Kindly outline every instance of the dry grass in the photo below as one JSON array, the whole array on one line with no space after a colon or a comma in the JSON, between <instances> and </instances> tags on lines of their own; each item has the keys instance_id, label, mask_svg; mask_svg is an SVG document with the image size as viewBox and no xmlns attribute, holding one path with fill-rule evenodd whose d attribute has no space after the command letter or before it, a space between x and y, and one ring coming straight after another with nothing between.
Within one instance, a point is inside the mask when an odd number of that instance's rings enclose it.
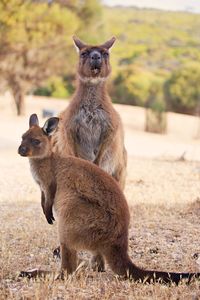
<instances>
[{"instance_id":1,"label":"dry grass","mask_svg":"<svg viewBox=\"0 0 200 300\"><path fill-rule=\"evenodd\" d=\"M0 299L86 299L200 299L199 282L195 281L189 286L183 284L179 286L144 285L122 280L116 277L108 268L105 273L99 274L91 271L89 267L80 269L78 273L63 282L55 281L51 277L45 280L29 281L25 279L19 280L17 276L20 270L24 270L39 267L54 271L59 271L59 262L53 258L52 251L57 245L57 235L56 224L52 226L47 224L41 210L38 189L31 177L27 160L18 156L16 150L22 132L26 129L27 117L17 118L13 117L11 113L5 112L0 121L1 128L0 137L3 141L0 145L0 194L1 216L0 239ZM125 128L128 133L127 144L129 154L127 183L125 192L130 206L131 213L130 236L130 254L135 263L145 268L174 271L200 271L200 250L199 237L200 223L199 219L200 213L200 203L199 194L200 188L199 163L194 161L175 161L176 149L172 160L149 158L142 158L138 152L138 157L131 155L135 136L146 143L155 139L162 146L163 139L170 141L168 137L149 135L132 130L127 123ZM31 105L31 100L27 111L36 111L40 105L47 105L40 101L38 106ZM173 136L174 148L182 142L177 135L177 141ZM194 141L187 139L188 145L193 145ZM84 259L88 260L88 255L83 254ZM163 157L161 148L158 156ZM136 144L136 149L139 148L140 144ZM60 102L60 108L65 103ZM122 114L127 113L126 108ZM54 101L49 105L55 105Z\"/></svg>"}]
</instances>

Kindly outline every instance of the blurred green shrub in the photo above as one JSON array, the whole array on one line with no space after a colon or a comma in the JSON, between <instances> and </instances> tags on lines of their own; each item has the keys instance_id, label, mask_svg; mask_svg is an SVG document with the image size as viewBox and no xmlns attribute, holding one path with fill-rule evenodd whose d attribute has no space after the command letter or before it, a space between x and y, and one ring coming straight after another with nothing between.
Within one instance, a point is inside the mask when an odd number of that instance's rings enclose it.
<instances>
[{"instance_id":1,"label":"blurred green shrub","mask_svg":"<svg viewBox=\"0 0 200 300\"><path fill-rule=\"evenodd\" d=\"M34 93L35 95L48 96L56 98L68 98L70 94L64 81L62 77L54 76L49 79L44 87L41 87L34 91Z\"/></svg>"},{"instance_id":2,"label":"blurred green shrub","mask_svg":"<svg viewBox=\"0 0 200 300\"><path fill-rule=\"evenodd\" d=\"M196 110L199 110L200 102L200 62L188 62L181 65L177 70L173 71L169 79L165 85L165 91L167 99L168 108L173 111L185 113L190 113L194 114Z\"/></svg>"},{"instance_id":3,"label":"blurred green shrub","mask_svg":"<svg viewBox=\"0 0 200 300\"><path fill-rule=\"evenodd\" d=\"M141 106L145 107L150 96L150 90L151 92L153 82L156 80L157 76L151 72L141 68L132 65L120 69L115 78L113 82L113 86L111 92L114 102L119 103L135 105Z\"/></svg>"},{"instance_id":4,"label":"blurred green shrub","mask_svg":"<svg viewBox=\"0 0 200 300\"><path fill-rule=\"evenodd\" d=\"M148 95L148 90L150 86L150 81L152 76L153 76L150 72L139 69L138 68L131 65L131 66L124 67L120 69L120 70L117 74L113 82L112 96L114 100L114 102L119 103L134 105L144 106L145 103Z\"/></svg>"}]
</instances>

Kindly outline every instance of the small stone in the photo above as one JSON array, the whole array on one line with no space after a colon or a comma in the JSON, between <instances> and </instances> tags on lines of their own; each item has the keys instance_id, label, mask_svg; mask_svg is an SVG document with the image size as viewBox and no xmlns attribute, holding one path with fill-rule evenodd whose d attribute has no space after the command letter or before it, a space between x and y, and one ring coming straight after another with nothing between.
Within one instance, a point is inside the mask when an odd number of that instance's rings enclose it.
<instances>
[{"instance_id":1,"label":"small stone","mask_svg":"<svg viewBox=\"0 0 200 300\"><path fill-rule=\"evenodd\" d=\"M194 259L198 259L199 258L199 254L198 253L194 253L192 257Z\"/></svg>"},{"instance_id":2,"label":"small stone","mask_svg":"<svg viewBox=\"0 0 200 300\"><path fill-rule=\"evenodd\" d=\"M152 248L148 251L152 254L156 254L160 251L159 250L156 246L155 248Z\"/></svg>"}]
</instances>

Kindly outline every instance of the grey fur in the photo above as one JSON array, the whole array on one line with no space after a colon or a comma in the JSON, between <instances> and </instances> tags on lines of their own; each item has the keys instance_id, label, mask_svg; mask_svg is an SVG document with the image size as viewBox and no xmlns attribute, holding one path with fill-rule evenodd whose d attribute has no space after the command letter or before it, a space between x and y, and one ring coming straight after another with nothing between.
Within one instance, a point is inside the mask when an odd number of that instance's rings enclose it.
<instances>
[{"instance_id":1,"label":"grey fur","mask_svg":"<svg viewBox=\"0 0 200 300\"><path fill-rule=\"evenodd\" d=\"M107 134L108 130L111 130L112 128L109 117L106 111L102 107L98 98L97 98L95 90L92 85L88 90L81 102L81 104L77 113L72 120L70 128L76 145L76 156L94 162L99 153L100 147L104 140Z\"/></svg>"}]
</instances>

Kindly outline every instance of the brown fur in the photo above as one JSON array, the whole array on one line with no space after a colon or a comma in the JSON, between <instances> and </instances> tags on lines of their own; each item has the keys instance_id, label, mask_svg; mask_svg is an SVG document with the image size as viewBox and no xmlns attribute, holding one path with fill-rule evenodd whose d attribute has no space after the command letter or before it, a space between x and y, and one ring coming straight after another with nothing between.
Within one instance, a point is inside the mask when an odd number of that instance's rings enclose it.
<instances>
[{"instance_id":1,"label":"brown fur","mask_svg":"<svg viewBox=\"0 0 200 300\"><path fill-rule=\"evenodd\" d=\"M29 129L22 137L22 142L18 150L19 155L30 157L29 158L30 167L32 175L36 182L40 186L41 194L41 203L43 211L49 224L52 224L54 220L52 209L56 189L56 185L54 177L52 176L51 163L52 150L51 147L51 133L54 129L54 127L49 126L50 132L45 132L46 129L45 124L42 130L38 125L38 118L34 113L30 118L29 125ZM49 120L55 120L55 122L58 122L58 118L52 118Z\"/></svg>"},{"instance_id":2,"label":"brown fur","mask_svg":"<svg viewBox=\"0 0 200 300\"><path fill-rule=\"evenodd\" d=\"M62 157L66 157L70 155L82 158L90 161L96 164L116 179L119 183L121 188L124 190L127 160L127 156L124 144L124 136L122 123L119 115L114 108L106 88L106 80L111 71L109 60L109 49L116 39L114 38L99 46L92 46L86 45L78 39L74 37L74 41L79 50L79 61L77 73L77 88L73 97L69 105L61 114L59 128L53 138L54 146L54 151ZM92 64L91 53L99 53L101 61L96 67Z\"/></svg>"},{"instance_id":3,"label":"brown fur","mask_svg":"<svg viewBox=\"0 0 200 300\"><path fill-rule=\"evenodd\" d=\"M146 282L157 281L161 281L165 283L173 282L178 283L182 278L186 278L189 282L193 276L200 277L200 273L196 274L190 273L172 273L142 270L133 264L128 254L128 229L130 216L128 206L125 197L116 181L108 174L94 164L82 159L70 156L66 158L61 158L54 155L45 157L41 150L44 149L44 153L49 153L45 150L50 148L50 140L42 137L46 134L39 127L33 126L28 133L30 139L30 132L41 130L41 138L43 143L38 152L41 152L41 160L51 165L48 175L54 179L56 183L56 191L54 203L54 207L58 218L58 228L61 251L61 271L70 274L76 270L77 266L77 251L82 250L87 250L99 255L102 264L102 257L104 257L111 268L116 274L137 280L141 280ZM36 177L39 177L42 184L43 178L40 178L40 168ZM37 158L36 148L32 152Z\"/></svg>"}]
</instances>

